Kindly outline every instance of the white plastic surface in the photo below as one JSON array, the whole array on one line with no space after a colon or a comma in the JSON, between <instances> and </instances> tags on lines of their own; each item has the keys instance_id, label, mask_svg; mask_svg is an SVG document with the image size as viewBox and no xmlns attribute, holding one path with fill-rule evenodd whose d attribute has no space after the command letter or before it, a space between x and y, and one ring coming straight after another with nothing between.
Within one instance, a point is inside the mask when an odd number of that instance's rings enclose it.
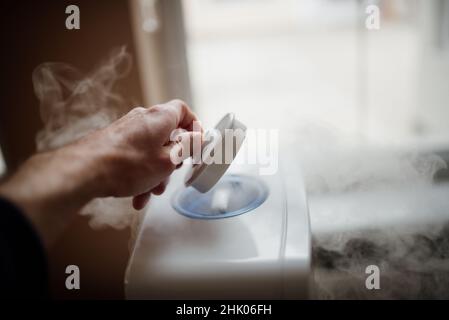
<instances>
[{"instance_id":1,"label":"white plastic surface","mask_svg":"<svg viewBox=\"0 0 449 320\"><path fill-rule=\"evenodd\" d=\"M214 220L196 220L181 215L174 210L170 204L170 199L174 191L181 186L185 170L178 170L173 176L166 192L160 197L153 197L142 224L128 265L125 282L126 298L131 299L164 299L168 298L189 299L276 299L281 298L298 299L307 297L310 268L310 233L308 212L302 182L299 176L290 181L296 181L295 193L288 200L283 179L279 175L271 176L258 176L268 184L270 194L264 204L252 211L236 217ZM243 169L244 174L252 174L251 169ZM231 165L230 172L236 173Z\"/></svg>"}]
</instances>

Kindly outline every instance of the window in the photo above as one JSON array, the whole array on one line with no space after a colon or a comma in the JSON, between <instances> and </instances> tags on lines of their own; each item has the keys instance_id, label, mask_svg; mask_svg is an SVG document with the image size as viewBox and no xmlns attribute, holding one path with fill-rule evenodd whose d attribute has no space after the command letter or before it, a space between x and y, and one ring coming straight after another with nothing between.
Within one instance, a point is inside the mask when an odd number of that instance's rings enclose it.
<instances>
[{"instance_id":1,"label":"window","mask_svg":"<svg viewBox=\"0 0 449 320\"><path fill-rule=\"evenodd\" d=\"M449 147L449 87L449 62L446 41L435 42L431 39L446 39L448 20L448 1L412 1L390 0L386 1L326 0L247 0L243 1L225 0L183 0L189 68L195 106L203 119L210 125L226 112L235 112L248 125L258 127L266 126L295 129L299 122L325 123L357 139L361 137L381 145L407 147L422 146L436 148ZM365 9L368 4L377 4L381 11L381 30L370 31L365 28Z\"/></svg>"}]
</instances>

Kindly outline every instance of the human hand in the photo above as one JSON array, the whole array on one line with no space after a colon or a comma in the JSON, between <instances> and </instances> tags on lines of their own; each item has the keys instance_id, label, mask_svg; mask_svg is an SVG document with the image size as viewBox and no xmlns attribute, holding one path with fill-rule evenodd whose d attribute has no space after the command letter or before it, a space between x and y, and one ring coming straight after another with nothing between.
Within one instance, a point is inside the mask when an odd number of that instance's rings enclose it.
<instances>
[{"instance_id":1,"label":"human hand","mask_svg":"<svg viewBox=\"0 0 449 320\"><path fill-rule=\"evenodd\" d=\"M103 129L98 130L65 147L33 156L4 184L0 186L0 194L11 200L23 209L41 232L49 243L71 217L93 198L114 196L118 197L133 196L133 206L137 209L143 209L151 194L160 194L164 192L169 176L178 166L170 159L170 151L173 146L170 136L174 130L181 129L193 138L197 135L201 136L201 132L193 132L193 122L197 119L189 107L179 99L148 108L137 107L124 116Z\"/></svg>"},{"instance_id":2,"label":"human hand","mask_svg":"<svg viewBox=\"0 0 449 320\"><path fill-rule=\"evenodd\" d=\"M150 108L135 108L123 117L109 126L86 139L86 147L97 150L98 167L101 172L100 175L103 182L99 186L99 195L120 197L125 196L134 196L133 205L138 210L144 207L152 193L158 195L163 193L167 184L170 175L177 166L170 158L170 152L174 144L170 140L170 136L176 129L186 130L190 136L201 135L201 132L193 132L193 122L198 120L191 110L183 101L174 100L165 104L157 105Z\"/></svg>"}]
</instances>

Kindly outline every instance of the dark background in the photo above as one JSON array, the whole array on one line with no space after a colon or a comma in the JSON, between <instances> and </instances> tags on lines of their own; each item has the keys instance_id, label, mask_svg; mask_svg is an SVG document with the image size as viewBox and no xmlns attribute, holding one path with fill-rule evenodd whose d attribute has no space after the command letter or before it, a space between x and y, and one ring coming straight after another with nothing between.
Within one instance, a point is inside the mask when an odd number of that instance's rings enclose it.
<instances>
[{"instance_id":1,"label":"dark background","mask_svg":"<svg viewBox=\"0 0 449 320\"><path fill-rule=\"evenodd\" d=\"M92 0L66 1L58 0L20 1L4 0L0 3L2 36L1 55L0 136L0 143L9 175L26 159L35 152L35 134L42 126L39 114L39 104L34 94L31 78L33 69L42 62L58 61L70 64L84 72L88 72L100 61L107 57L110 51L117 46L126 45L135 60L128 2L124 0ZM54 298L123 298L123 279L129 252L128 247L129 231L102 230L94 231L87 225L87 218L79 216L55 246L49 253L51 286ZM131 73L119 83L118 91L125 99L127 106L131 107L133 103L142 103L142 98L138 74L134 63ZM65 288L65 267L70 264L79 265L81 277L81 289L70 291ZM65 7L71 4L79 5L80 11L80 30L67 30L65 26L66 16Z\"/></svg>"}]
</instances>

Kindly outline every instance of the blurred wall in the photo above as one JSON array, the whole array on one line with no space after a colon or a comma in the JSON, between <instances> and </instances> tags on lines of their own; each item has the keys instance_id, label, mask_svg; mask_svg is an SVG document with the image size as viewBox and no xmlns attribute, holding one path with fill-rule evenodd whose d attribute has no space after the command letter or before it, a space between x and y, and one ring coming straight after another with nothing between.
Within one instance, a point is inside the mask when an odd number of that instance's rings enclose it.
<instances>
[{"instance_id":1,"label":"blurred wall","mask_svg":"<svg viewBox=\"0 0 449 320\"><path fill-rule=\"evenodd\" d=\"M124 0L28 1L3 0L0 5L2 16L1 20L2 28L1 73L2 89L0 97L0 144L10 173L35 151L35 135L41 126L38 102L34 95L31 79L32 70L39 64L48 61L62 61L73 65L84 72L88 72L100 61L106 57L112 48L125 44L135 59L129 15L128 1ZM49 254L53 295L58 298L123 298L123 280L128 254L127 244L129 235L127 231L92 231L88 226L85 218L79 217ZM134 68L127 78L121 80L119 89L129 106L140 104L142 100L137 71L134 63ZM75 264L80 267L81 279L81 290L69 291L65 289L65 267L69 264ZM66 30L65 25L65 7L70 4L78 5L80 9L81 23L81 30Z\"/></svg>"},{"instance_id":2,"label":"blurred wall","mask_svg":"<svg viewBox=\"0 0 449 320\"><path fill-rule=\"evenodd\" d=\"M141 82L146 89L143 93L146 104L152 105L176 98L180 98L188 103L191 107L195 108L192 98L186 47L186 43L182 0L146 1L128 0L130 5L136 42L137 53L141 72ZM149 24L154 26L150 29L145 26Z\"/></svg>"}]
</instances>

